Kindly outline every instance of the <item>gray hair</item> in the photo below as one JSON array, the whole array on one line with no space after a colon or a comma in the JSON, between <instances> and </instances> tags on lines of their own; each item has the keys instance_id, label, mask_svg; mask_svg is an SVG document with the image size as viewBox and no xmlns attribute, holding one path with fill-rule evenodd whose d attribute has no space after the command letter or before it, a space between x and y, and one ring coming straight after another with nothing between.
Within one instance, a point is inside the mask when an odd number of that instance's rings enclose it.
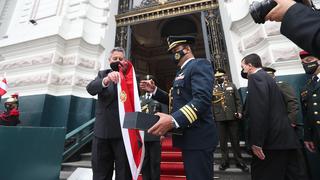
<instances>
[{"instance_id":1,"label":"gray hair","mask_svg":"<svg viewBox=\"0 0 320 180\"><path fill-rule=\"evenodd\" d=\"M124 48L120 47L115 47L110 51L110 55L111 57L111 53L112 54L115 52L122 52L125 56L125 52ZM109 58L110 58L110 57L109 57Z\"/></svg>"}]
</instances>

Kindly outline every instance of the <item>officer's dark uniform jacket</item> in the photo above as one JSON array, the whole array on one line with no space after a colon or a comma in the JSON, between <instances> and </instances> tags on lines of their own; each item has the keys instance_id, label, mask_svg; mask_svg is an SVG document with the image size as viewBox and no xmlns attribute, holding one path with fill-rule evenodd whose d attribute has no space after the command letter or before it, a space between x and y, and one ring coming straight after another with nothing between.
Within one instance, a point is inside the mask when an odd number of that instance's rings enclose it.
<instances>
[{"instance_id":1,"label":"officer's dark uniform jacket","mask_svg":"<svg viewBox=\"0 0 320 180\"><path fill-rule=\"evenodd\" d=\"M298 100L295 93L294 89L286 82L282 81L278 81L276 82L282 93L286 104L289 120L290 120L292 124L297 124L297 121L299 109L299 105Z\"/></svg>"},{"instance_id":2,"label":"officer's dark uniform jacket","mask_svg":"<svg viewBox=\"0 0 320 180\"><path fill-rule=\"evenodd\" d=\"M141 107L141 111L147 113L154 114L158 112L162 112L167 113L166 106L157 101L151 98L147 97L147 95L145 94L141 96L140 97ZM145 131L144 137L144 141L159 141L160 139L160 137L159 136L155 136L150 134Z\"/></svg>"},{"instance_id":3,"label":"officer's dark uniform jacket","mask_svg":"<svg viewBox=\"0 0 320 180\"><path fill-rule=\"evenodd\" d=\"M217 84L215 84L213 92L213 103L214 119L217 121L225 121L234 120L235 118L235 113L241 113L242 111L242 107L239 93L238 93L236 88L234 84L230 82L224 82L223 85Z\"/></svg>"},{"instance_id":4,"label":"officer's dark uniform jacket","mask_svg":"<svg viewBox=\"0 0 320 180\"><path fill-rule=\"evenodd\" d=\"M173 85L173 94L172 115L179 125L182 130L183 135L173 134L173 145L185 149L201 149L212 148L217 145L217 141L216 130L214 122L212 119L212 112L211 105L213 85L213 79L212 75L213 73L211 63L205 59L193 59L186 64L182 69L177 72ZM163 103L168 104L168 94L160 89L159 88L154 96L154 98Z\"/></svg>"},{"instance_id":5,"label":"officer's dark uniform jacket","mask_svg":"<svg viewBox=\"0 0 320 180\"><path fill-rule=\"evenodd\" d=\"M305 86L301 89L300 93L302 109L304 124L304 137L305 141L310 141L315 142L319 149L320 145L320 81L316 82L310 79Z\"/></svg>"}]
</instances>

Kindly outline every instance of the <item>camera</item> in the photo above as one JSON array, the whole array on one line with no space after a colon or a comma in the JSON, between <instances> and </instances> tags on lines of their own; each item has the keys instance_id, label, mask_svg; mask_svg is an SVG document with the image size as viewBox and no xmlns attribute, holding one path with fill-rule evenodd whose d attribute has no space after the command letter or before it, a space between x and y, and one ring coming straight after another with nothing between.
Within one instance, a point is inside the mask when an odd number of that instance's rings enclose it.
<instances>
[{"instance_id":1,"label":"camera","mask_svg":"<svg viewBox=\"0 0 320 180\"><path fill-rule=\"evenodd\" d=\"M273 0L265 0L260 2L256 1L252 2L249 7L249 11L255 23L261 24L265 23L265 18L266 16L277 4L278 3ZM311 5L310 2L303 0L295 0L296 2L305 4L309 6Z\"/></svg>"}]
</instances>

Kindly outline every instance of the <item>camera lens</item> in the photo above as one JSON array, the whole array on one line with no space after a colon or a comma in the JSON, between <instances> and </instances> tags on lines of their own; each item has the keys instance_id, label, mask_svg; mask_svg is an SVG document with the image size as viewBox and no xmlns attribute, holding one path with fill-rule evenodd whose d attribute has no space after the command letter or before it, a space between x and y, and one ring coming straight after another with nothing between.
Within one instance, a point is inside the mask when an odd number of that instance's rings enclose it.
<instances>
[{"instance_id":1,"label":"camera lens","mask_svg":"<svg viewBox=\"0 0 320 180\"><path fill-rule=\"evenodd\" d=\"M265 19L266 15L278 4L273 0L265 0L261 2L254 1L251 5L250 3L249 10L249 11L255 23L261 24L265 23Z\"/></svg>"}]
</instances>

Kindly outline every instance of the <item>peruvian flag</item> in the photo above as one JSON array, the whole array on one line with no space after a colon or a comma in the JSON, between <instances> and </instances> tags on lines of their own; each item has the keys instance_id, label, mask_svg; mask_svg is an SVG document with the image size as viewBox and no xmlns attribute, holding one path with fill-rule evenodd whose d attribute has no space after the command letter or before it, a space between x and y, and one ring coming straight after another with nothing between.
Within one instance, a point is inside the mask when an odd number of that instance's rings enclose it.
<instances>
[{"instance_id":1,"label":"peruvian flag","mask_svg":"<svg viewBox=\"0 0 320 180\"><path fill-rule=\"evenodd\" d=\"M140 112L141 110L140 102L137 85L135 72L133 67L129 60L124 63L128 66L125 75L122 71L122 67L120 65L119 70L120 78L119 82L117 86L118 94L118 101L120 122L123 139L130 168L133 180L137 180L141 169L144 157L144 151L145 153L143 138L144 140L144 132L139 130L122 128L124 120L125 112Z\"/></svg>"},{"instance_id":2,"label":"peruvian flag","mask_svg":"<svg viewBox=\"0 0 320 180\"><path fill-rule=\"evenodd\" d=\"M0 83L0 96L4 96L2 95L6 94L8 86L7 83L6 78L3 78L1 82Z\"/></svg>"}]
</instances>

